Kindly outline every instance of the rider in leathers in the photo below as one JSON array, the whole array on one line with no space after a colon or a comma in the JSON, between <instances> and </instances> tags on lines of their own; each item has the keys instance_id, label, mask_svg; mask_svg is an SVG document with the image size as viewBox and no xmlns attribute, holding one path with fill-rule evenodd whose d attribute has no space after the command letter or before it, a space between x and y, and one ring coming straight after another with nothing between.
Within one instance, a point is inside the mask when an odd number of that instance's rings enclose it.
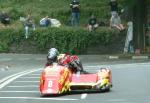
<instances>
[{"instance_id":1,"label":"rider in leathers","mask_svg":"<svg viewBox=\"0 0 150 103\"><path fill-rule=\"evenodd\" d=\"M81 71L79 72L83 72L83 67L81 62L78 57L79 56L73 55L63 54L59 54L58 50L56 48L52 48L50 49L49 49L48 53L46 66L52 65L53 62L56 62L60 65L66 66L71 69L72 69L72 71L76 72Z\"/></svg>"}]
</instances>

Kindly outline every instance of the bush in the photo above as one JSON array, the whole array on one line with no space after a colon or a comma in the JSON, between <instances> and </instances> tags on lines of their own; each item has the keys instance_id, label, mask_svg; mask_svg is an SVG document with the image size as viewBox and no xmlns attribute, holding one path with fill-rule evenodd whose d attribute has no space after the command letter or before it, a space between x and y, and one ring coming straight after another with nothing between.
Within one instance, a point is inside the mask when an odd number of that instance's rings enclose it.
<instances>
[{"instance_id":1,"label":"bush","mask_svg":"<svg viewBox=\"0 0 150 103\"><path fill-rule=\"evenodd\" d=\"M50 28L40 28L35 31L31 31L29 38L29 39L26 40L24 36L24 31L21 29L17 30L11 29L5 29L0 31L0 37L1 35L0 42L0 52L11 52L12 45L15 45L15 52L21 52L23 51L19 51L18 48L25 48L26 47L21 45L23 45L22 42L25 42L30 43L28 49L30 49L30 46L34 46L36 50L35 51L40 51L40 53L47 52L48 49L52 47L55 47L59 49L62 53L65 52L75 54L81 54L86 52L87 48L91 45L95 45L95 46L99 44L106 45L111 44L111 42L112 42L118 38L118 34L119 34L117 31L106 28L108 27L103 27L98 29L94 32L89 32L86 30L82 28L63 27L61 28L52 28L48 27ZM25 53L25 51L22 52ZM24 49L20 49L22 50ZM34 52L34 50L32 51Z\"/></svg>"},{"instance_id":2,"label":"bush","mask_svg":"<svg viewBox=\"0 0 150 103\"><path fill-rule=\"evenodd\" d=\"M69 28L65 27L67 28L54 28L44 29L40 29L34 32L33 33L32 38L33 36L34 40L38 45L37 45L40 50L42 51L46 50L51 47L57 47L60 51L64 52L73 53L79 53L83 51L85 51L86 48L84 47L88 46L87 39L88 34L89 36L88 32L82 29L78 28L74 29L73 28Z\"/></svg>"}]
</instances>

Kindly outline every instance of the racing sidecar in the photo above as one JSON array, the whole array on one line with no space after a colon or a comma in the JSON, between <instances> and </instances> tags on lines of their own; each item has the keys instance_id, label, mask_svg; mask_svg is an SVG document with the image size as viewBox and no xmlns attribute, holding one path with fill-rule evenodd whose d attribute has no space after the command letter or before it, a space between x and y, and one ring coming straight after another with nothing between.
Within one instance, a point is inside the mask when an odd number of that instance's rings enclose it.
<instances>
[{"instance_id":1,"label":"racing sidecar","mask_svg":"<svg viewBox=\"0 0 150 103\"><path fill-rule=\"evenodd\" d=\"M85 73L87 74L81 73L76 73L71 70L71 69L64 66L59 65L56 63L50 66L47 66L42 72L40 80L40 85L39 87L41 95L57 94L61 94L73 91L79 91L77 90L83 91L83 92L88 90L88 91L92 90L99 91L109 91L112 86L112 77L111 70L110 70L106 68L102 68L96 73Z\"/></svg>"}]
</instances>

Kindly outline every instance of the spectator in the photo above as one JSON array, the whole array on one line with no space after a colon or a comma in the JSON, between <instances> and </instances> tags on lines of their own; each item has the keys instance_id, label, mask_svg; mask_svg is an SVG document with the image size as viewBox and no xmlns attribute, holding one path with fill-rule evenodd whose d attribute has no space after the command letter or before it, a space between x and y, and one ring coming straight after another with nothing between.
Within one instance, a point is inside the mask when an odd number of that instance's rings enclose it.
<instances>
[{"instance_id":1,"label":"spectator","mask_svg":"<svg viewBox=\"0 0 150 103\"><path fill-rule=\"evenodd\" d=\"M51 21L49 17L47 16L43 18L40 20L40 26L46 27L50 25L51 25Z\"/></svg>"},{"instance_id":2,"label":"spectator","mask_svg":"<svg viewBox=\"0 0 150 103\"><path fill-rule=\"evenodd\" d=\"M124 53L129 53L127 52L131 53L134 53L133 42L133 22L131 21L130 20L127 24L128 26L126 40L125 42Z\"/></svg>"},{"instance_id":3,"label":"spectator","mask_svg":"<svg viewBox=\"0 0 150 103\"><path fill-rule=\"evenodd\" d=\"M106 24L104 20L99 20L98 25L99 26L106 26Z\"/></svg>"},{"instance_id":4,"label":"spectator","mask_svg":"<svg viewBox=\"0 0 150 103\"><path fill-rule=\"evenodd\" d=\"M25 20L25 25L24 23L25 27L25 34L26 38L28 38L29 32L29 27L30 27L34 28L32 29L35 30L35 25L33 17L29 14Z\"/></svg>"},{"instance_id":5,"label":"spectator","mask_svg":"<svg viewBox=\"0 0 150 103\"><path fill-rule=\"evenodd\" d=\"M51 19L53 18L50 19L51 23L51 27L60 27L61 25L60 21L56 19Z\"/></svg>"},{"instance_id":6,"label":"spectator","mask_svg":"<svg viewBox=\"0 0 150 103\"><path fill-rule=\"evenodd\" d=\"M10 17L6 12L2 11L2 14L1 12L0 17L1 23L5 25L6 27L9 23L10 25Z\"/></svg>"},{"instance_id":7,"label":"spectator","mask_svg":"<svg viewBox=\"0 0 150 103\"><path fill-rule=\"evenodd\" d=\"M96 17L93 15L92 14L88 22L88 30L91 31L95 30L99 25L98 25Z\"/></svg>"},{"instance_id":8,"label":"spectator","mask_svg":"<svg viewBox=\"0 0 150 103\"><path fill-rule=\"evenodd\" d=\"M125 29L123 25L121 24L121 20L118 14L115 14L115 15L111 17L110 22L110 27L114 27L121 31Z\"/></svg>"},{"instance_id":9,"label":"spectator","mask_svg":"<svg viewBox=\"0 0 150 103\"><path fill-rule=\"evenodd\" d=\"M111 8L111 17L116 15L117 13L118 15L118 4L117 0L111 0L109 3L109 4Z\"/></svg>"},{"instance_id":10,"label":"spectator","mask_svg":"<svg viewBox=\"0 0 150 103\"><path fill-rule=\"evenodd\" d=\"M71 24L72 26L76 26L79 25L80 9L80 5L79 1L75 0L73 0L70 4L70 8L72 9L72 13L71 16L72 16L71 20Z\"/></svg>"}]
</instances>

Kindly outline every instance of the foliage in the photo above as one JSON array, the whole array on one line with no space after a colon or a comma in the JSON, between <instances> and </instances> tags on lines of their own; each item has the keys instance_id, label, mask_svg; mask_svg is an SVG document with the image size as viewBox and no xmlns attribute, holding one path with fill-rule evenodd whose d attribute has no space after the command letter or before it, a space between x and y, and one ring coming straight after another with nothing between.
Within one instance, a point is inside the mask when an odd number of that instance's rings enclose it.
<instances>
[{"instance_id":1,"label":"foliage","mask_svg":"<svg viewBox=\"0 0 150 103\"><path fill-rule=\"evenodd\" d=\"M66 27L71 24L70 23L71 10L69 5L71 1L72 0L0 0L0 7L1 11L5 11L9 13L11 17L12 23L10 27L6 29L0 30L0 52L11 52L12 45L13 47L14 45L15 52L23 52L18 50L21 48L25 48L23 43L24 42L29 44L25 46L30 46L34 47L35 51L46 52L48 48L53 47L57 47L60 51L65 52L76 54L80 54L85 52L88 47L88 46L101 44L106 45L110 44L118 38L118 34L119 34L116 30L108 29L108 27L102 27L98 29L94 32L89 32L84 28L91 14L95 14L99 21L100 20L107 20L109 21L111 15L110 10L110 8L108 4L109 1L105 0L80 0L81 7L80 26L79 28ZM30 31L31 33L30 37L27 39L25 39L23 30L22 25L19 20L20 15L21 16L25 17L25 16L30 13L31 13L35 20L37 28L36 31ZM47 14L50 18L54 18L59 19L63 26L60 28L42 28L38 27L39 21L42 18L46 16ZM119 0L119 6L121 7L127 5L125 0Z\"/></svg>"},{"instance_id":2,"label":"foliage","mask_svg":"<svg viewBox=\"0 0 150 103\"><path fill-rule=\"evenodd\" d=\"M71 1L72 0L0 0L0 8L2 12L3 10L11 14L12 19L16 21L20 19L18 18L21 16L25 16L31 12L36 21L36 23L39 23L39 20L47 15L48 15L52 18L55 18L61 21L62 24L67 24L67 23L70 19L71 14L71 10L69 5ZM110 17L110 8L108 4L109 1L105 0L80 0L81 8L81 14L80 19L81 25L83 25L87 23L87 20L91 14L92 13L94 13L98 18L103 19L105 18L109 19ZM126 1L124 0L118 5L120 5L124 3Z\"/></svg>"},{"instance_id":3,"label":"foliage","mask_svg":"<svg viewBox=\"0 0 150 103\"><path fill-rule=\"evenodd\" d=\"M11 52L10 49L12 46L12 44L15 44L16 52L18 52L17 49L21 46L21 42L26 40L29 43L31 43L29 46L35 46L38 51L42 52L46 52L50 47L54 47L58 48L61 52L65 52L75 54L80 54L85 53L87 48L91 45L95 45L96 46L98 44L108 45L109 44L118 38L118 33L114 30L108 29L107 27L99 28L97 31L93 32L89 32L86 30L82 28L77 28L65 27L63 28L42 28L38 29L35 31L31 31L31 34L27 40L25 38L21 29L17 30L9 29L1 30L0 33L1 38L0 39L0 52ZM33 43L31 42L35 42Z\"/></svg>"}]
</instances>

